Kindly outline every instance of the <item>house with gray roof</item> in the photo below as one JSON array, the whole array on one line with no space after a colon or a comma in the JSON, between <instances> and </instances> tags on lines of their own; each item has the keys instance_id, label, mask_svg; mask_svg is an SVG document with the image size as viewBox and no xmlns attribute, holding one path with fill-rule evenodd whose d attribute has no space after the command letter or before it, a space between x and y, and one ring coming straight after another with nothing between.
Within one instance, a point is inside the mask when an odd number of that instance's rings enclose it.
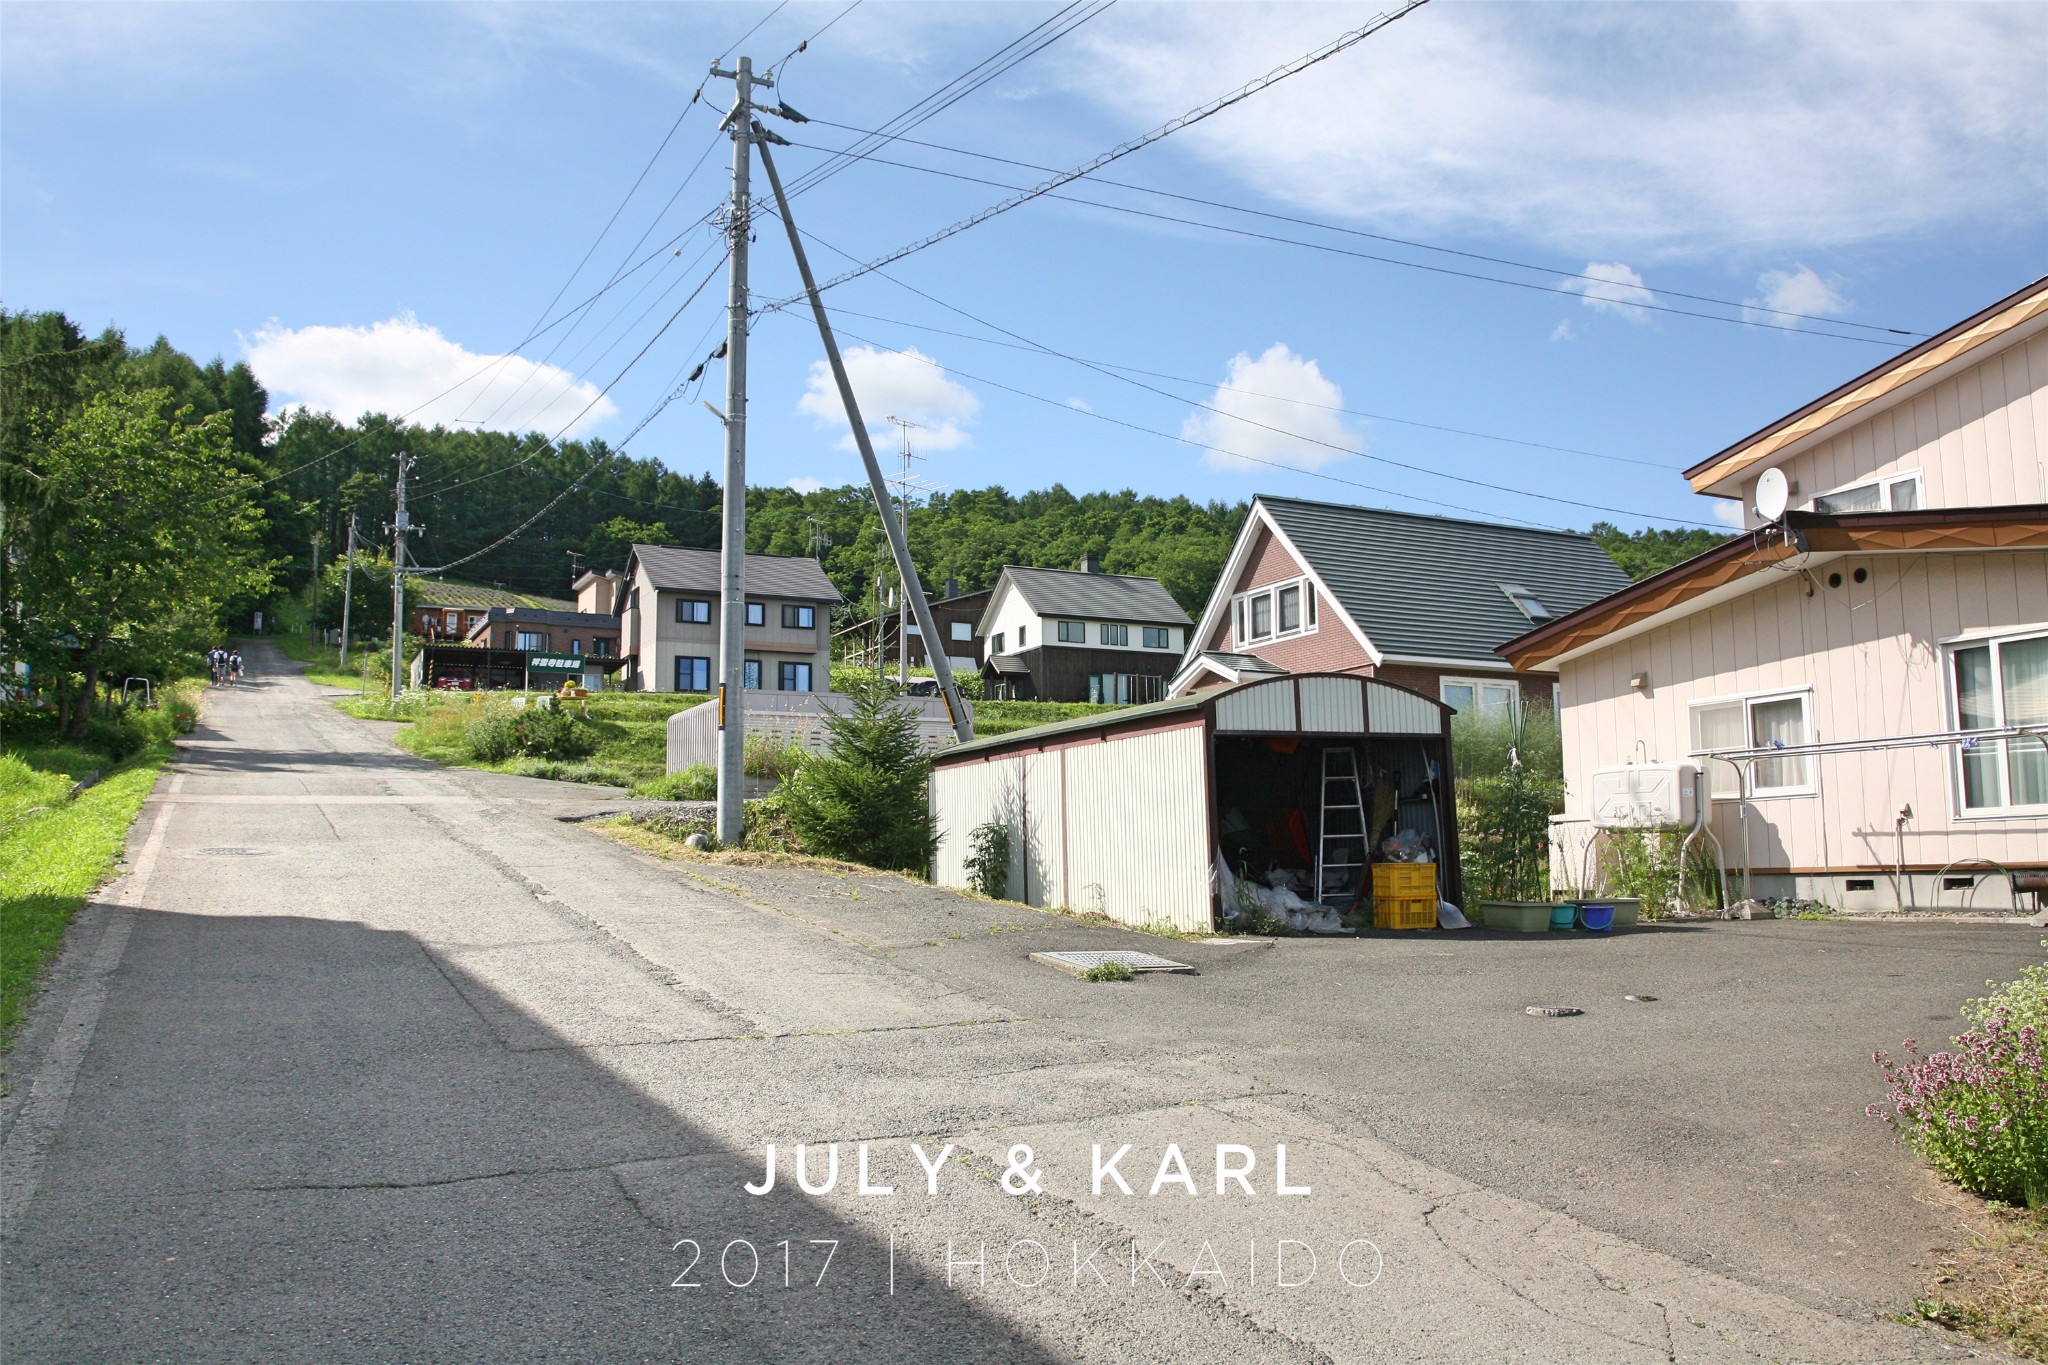
<instances>
[{"instance_id":1,"label":"house with gray roof","mask_svg":"<svg viewBox=\"0 0 2048 1365\"><path fill-rule=\"evenodd\" d=\"M1194 636L1196 643L1170 682L1172 696L1232 685L1264 669L1292 672L1348 672L1380 678L1439 699L1459 711L1517 715L1528 700L1555 707L1555 673L1514 669L1495 652L1496 646L1628 585L1628 575L1587 535L1258 494Z\"/></svg>"},{"instance_id":2,"label":"house with gray roof","mask_svg":"<svg viewBox=\"0 0 2048 1365\"><path fill-rule=\"evenodd\" d=\"M615 599L626 666L622 685L632 690L714 692L718 687L722 580L719 550L634 544L623 575L608 594ZM748 690L802 692L829 691L831 609L843 600L816 558L751 554L745 556L744 680Z\"/></svg>"},{"instance_id":3,"label":"house with gray roof","mask_svg":"<svg viewBox=\"0 0 2048 1365\"><path fill-rule=\"evenodd\" d=\"M1104 573L1092 552L1073 571L1006 565L992 591L975 633L985 641L984 688L990 698L1123 703L1160 701L1187 645L1192 619L1155 578Z\"/></svg>"}]
</instances>

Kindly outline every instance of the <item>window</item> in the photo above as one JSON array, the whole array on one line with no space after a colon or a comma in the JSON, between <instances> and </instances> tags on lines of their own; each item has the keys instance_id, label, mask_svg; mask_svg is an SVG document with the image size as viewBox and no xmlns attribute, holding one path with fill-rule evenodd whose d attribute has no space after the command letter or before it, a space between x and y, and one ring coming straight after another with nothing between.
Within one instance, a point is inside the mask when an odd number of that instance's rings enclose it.
<instances>
[{"instance_id":1,"label":"window","mask_svg":"<svg viewBox=\"0 0 2048 1365\"><path fill-rule=\"evenodd\" d=\"M815 609L810 606L786 604L781 607L781 623L784 628L793 629L813 629L815 622Z\"/></svg>"},{"instance_id":2,"label":"window","mask_svg":"<svg viewBox=\"0 0 2048 1365\"><path fill-rule=\"evenodd\" d=\"M950 624L950 640L957 642L971 642L973 638L973 623L956 621Z\"/></svg>"},{"instance_id":3,"label":"window","mask_svg":"<svg viewBox=\"0 0 2048 1365\"><path fill-rule=\"evenodd\" d=\"M746 614L744 623L749 626L765 626L765 604L757 601L748 601L745 605Z\"/></svg>"},{"instance_id":4,"label":"window","mask_svg":"<svg viewBox=\"0 0 2048 1365\"><path fill-rule=\"evenodd\" d=\"M710 615L710 601L702 599L678 599L676 603L676 622L681 623L708 624Z\"/></svg>"},{"instance_id":5,"label":"window","mask_svg":"<svg viewBox=\"0 0 2048 1365\"><path fill-rule=\"evenodd\" d=\"M750 690L761 690L761 660L749 658L743 661L743 688Z\"/></svg>"},{"instance_id":6,"label":"window","mask_svg":"<svg viewBox=\"0 0 2048 1365\"><path fill-rule=\"evenodd\" d=\"M528 651L541 651L547 648L545 633L519 631L516 635L516 649Z\"/></svg>"},{"instance_id":7,"label":"window","mask_svg":"<svg viewBox=\"0 0 2048 1365\"><path fill-rule=\"evenodd\" d=\"M573 638L569 641L570 653L576 655L581 655L583 651L582 646L582 640Z\"/></svg>"},{"instance_id":8,"label":"window","mask_svg":"<svg viewBox=\"0 0 2048 1365\"><path fill-rule=\"evenodd\" d=\"M1317 613L1314 590L1306 579L1302 578L1256 589L1234 598L1232 618L1236 642L1239 648L1256 641L1289 637L1315 629Z\"/></svg>"},{"instance_id":9,"label":"window","mask_svg":"<svg viewBox=\"0 0 2048 1365\"><path fill-rule=\"evenodd\" d=\"M1810 692L1719 699L1694 703L1689 707L1690 753L1696 756L1741 749L1799 745L1811 741ZM1753 766L1752 796L1810 795L1814 788L1813 758L1809 756L1758 759ZM1751 764L1740 760L1704 762L1710 795L1721 800L1740 797L1742 774Z\"/></svg>"},{"instance_id":10,"label":"window","mask_svg":"<svg viewBox=\"0 0 2048 1365\"><path fill-rule=\"evenodd\" d=\"M1902 475L1890 476L1816 497L1813 504L1816 512L1835 514L1876 511L1899 511L1916 510L1921 506L1922 478L1918 470Z\"/></svg>"},{"instance_id":11,"label":"window","mask_svg":"<svg viewBox=\"0 0 2048 1365\"><path fill-rule=\"evenodd\" d=\"M1122 624L1105 624L1100 627L1101 644L1113 646L1127 646L1129 642L1129 626Z\"/></svg>"},{"instance_id":12,"label":"window","mask_svg":"<svg viewBox=\"0 0 2048 1365\"><path fill-rule=\"evenodd\" d=\"M1097 704L1128 704L1131 700L1133 675L1109 673L1089 675L1089 702Z\"/></svg>"},{"instance_id":13,"label":"window","mask_svg":"<svg viewBox=\"0 0 2048 1365\"><path fill-rule=\"evenodd\" d=\"M1061 620L1057 622L1057 638L1060 643L1070 643L1079 644L1086 642L1085 622Z\"/></svg>"},{"instance_id":14,"label":"window","mask_svg":"<svg viewBox=\"0 0 2048 1365\"><path fill-rule=\"evenodd\" d=\"M1017 645L1020 652L1027 648L1027 632L1028 628L1024 625L1020 624L1017 630Z\"/></svg>"},{"instance_id":15,"label":"window","mask_svg":"<svg viewBox=\"0 0 2048 1365\"><path fill-rule=\"evenodd\" d=\"M1004 653L1004 633L998 632L991 637L990 644L991 655Z\"/></svg>"},{"instance_id":16,"label":"window","mask_svg":"<svg viewBox=\"0 0 2048 1365\"><path fill-rule=\"evenodd\" d=\"M1512 584L1502 584L1501 589L1513 604L1533 623L1540 623L1553 619L1554 615L1533 592Z\"/></svg>"},{"instance_id":17,"label":"window","mask_svg":"<svg viewBox=\"0 0 2048 1365\"><path fill-rule=\"evenodd\" d=\"M637 613L640 603L640 591L637 583L628 593L626 610Z\"/></svg>"},{"instance_id":18,"label":"window","mask_svg":"<svg viewBox=\"0 0 2048 1365\"><path fill-rule=\"evenodd\" d=\"M675 661L675 690L682 692L708 692L710 688L709 658L679 656Z\"/></svg>"},{"instance_id":19,"label":"window","mask_svg":"<svg viewBox=\"0 0 2048 1365\"><path fill-rule=\"evenodd\" d=\"M784 662L780 664L780 690L806 692L811 691L812 665L808 663Z\"/></svg>"},{"instance_id":20,"label":"window","mask_svg":"<svg viewBox=\"0 0 2048 1365\"><path fill-rule=\"evenodd\" d=\"M1966 731L2048 723L2048 633L1960 645L1950 650L1956 728ZM1958 755L1960 804L1965 812L2018 810L2048 807L2048 749L2039 738L1966 740Z\"/></svg>"},{"instance_id":21,"label":"window","mask_svg":"<svg viewBox=\"0 0 2048 1365\"><path fill-rule=\"evenodd\" d=\"M1461 714L1476 714L1487 717L1504 717L1511 720L1517 715L1519 704L1519 686L1513 681L1443 678L1440 682L1440 699Z\"/></svg>"},{"instance_id":22,"label":"window","mask_svg":"<svg viewBox=\"0 0 2048 1365\"><path fill-rule=\"evenodd\" d=\"M461 613L451 610L444 613L445 629L451 633L460 630Z\"/></svg>"},{"instance_id":23,"label":"window","mask_svg":"<svg viewBox=\"0 0 2048 1365\"><path fill-rule=\"evenodd\" d=\"M1171 633L1169 628L1159 627L1144 627L1142 633L1142 640L1144 648L1154 648L1163 649L1170 648Z\"/></svg>"},{"instance_id":24,"label":"window","mask_svg":"<svg viewBox=\"0 0 2048 1365\"><path fill-rule=\"evenodd\" d=\"M590 652L592 656L602 658L611 657L611 641L604 637L592 637Z\"/></svg>"}]
</instances>

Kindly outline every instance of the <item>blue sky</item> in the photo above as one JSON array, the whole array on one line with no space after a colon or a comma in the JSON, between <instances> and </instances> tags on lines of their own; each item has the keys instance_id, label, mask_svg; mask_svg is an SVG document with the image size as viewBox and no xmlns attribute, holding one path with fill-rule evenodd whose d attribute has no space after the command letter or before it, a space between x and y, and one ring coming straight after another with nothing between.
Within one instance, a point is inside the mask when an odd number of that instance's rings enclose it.
<instances>
[{"instance_id":1,"label":"blue sky","mask_svg":"<svg viewBox=\"0 0 2048 1365\"><path fill-rule=\"evenodd\" d=\"M933 486L1105 489L1236 499L1261 491L1559 525L1712 522L1675 472L1893 352L1813 332L1936 331L2048 269L2048 106L2038 89L2048 7L2021 5L1489 5L1436 0L1341 55L1105 172L1130 184L1328 224L1313 228L1081 181L1070 194L1540 287L1512 287L1079 204L1039 200L890 267L902 284L1051 349L1158 374L1137 387L1066 360L954 335L1003 335L877 275L832 291L868 416L909 416ZM719 54L766 16L743 50L770 64L846 8L828 0L784 5L8 5L0 20L0 292L12 309L49 309L254 365L278 404L402 411L518 344L597 240L565 303L595 292L638 240L675 245L587 312L424 414L497 426L563 428L625 369L573 430L619 440L714 346L723 329L721 274L630 370L625 366L718 258L703 217L723 195L730 148L712 130L731 84L710 82L608 234L598 235ZM1049 167L1072 166L1366 22L1376 6L1123 2L921 125L913 138ZM781 70L781 96L813 118L871 129L1060 10L1059 4L862 3ZM750 480L855 482L859 464L815 367L822 352L805 314L764 315L753 333ZM867 160L796 201L805 232L863 259L883 253L1004 197L1003 190ZM628 447L690 473L718 468L720 371L661 414ZM1043 177L1025 169L899 143L881 157L1021 186ZM779 225L763 219L754 251L758 297L784 298L796 284ZM790 180L854 135L812 122L777 159ZM1793 325L1790 332L1641 309L1641 302ZM1528 265L1505 265L1357 236L1361 231ZM821 275L846 263L817 245Z\"/></svg>"}]
</instances>

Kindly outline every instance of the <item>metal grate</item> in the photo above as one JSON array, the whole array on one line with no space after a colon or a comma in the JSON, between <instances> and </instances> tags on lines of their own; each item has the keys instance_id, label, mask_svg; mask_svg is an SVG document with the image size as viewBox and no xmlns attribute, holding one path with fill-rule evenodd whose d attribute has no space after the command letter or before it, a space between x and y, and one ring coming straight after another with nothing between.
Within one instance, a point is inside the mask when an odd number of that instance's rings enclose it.
<instances>
[{"instance_id":1,"label":"metal grate","mask_svg":"<svg viewBox=\"0 0 2048 1365\"><path fill-rule=\"evenodd\" d=\"M1134 972L1156 972L1194 974L1193 966L1176 962L1144 952L1125 950L1071 950L1064 951L1032 953L1030 959L1077 975L1109 961L1119 962Z\"/></svg>"}]
</instances>

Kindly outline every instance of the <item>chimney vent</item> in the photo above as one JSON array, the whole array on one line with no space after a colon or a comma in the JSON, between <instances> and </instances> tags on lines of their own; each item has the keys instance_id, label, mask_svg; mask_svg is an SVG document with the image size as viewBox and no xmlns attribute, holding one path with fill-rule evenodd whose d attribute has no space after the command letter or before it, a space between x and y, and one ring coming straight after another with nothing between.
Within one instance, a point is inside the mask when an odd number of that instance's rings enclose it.
<instances>
[{"instance_id":1,"label":"chimney vent","mask_svg":"<svg viewBox=\"0 0 2048 1365\"><path fill-rule=\"evenodd\" d=\"M1080 572L1092 574L1099 574L1103 572L1099 556L1092 550L1083 555L1078 566Z\"/></svg>"}]
</instances>

